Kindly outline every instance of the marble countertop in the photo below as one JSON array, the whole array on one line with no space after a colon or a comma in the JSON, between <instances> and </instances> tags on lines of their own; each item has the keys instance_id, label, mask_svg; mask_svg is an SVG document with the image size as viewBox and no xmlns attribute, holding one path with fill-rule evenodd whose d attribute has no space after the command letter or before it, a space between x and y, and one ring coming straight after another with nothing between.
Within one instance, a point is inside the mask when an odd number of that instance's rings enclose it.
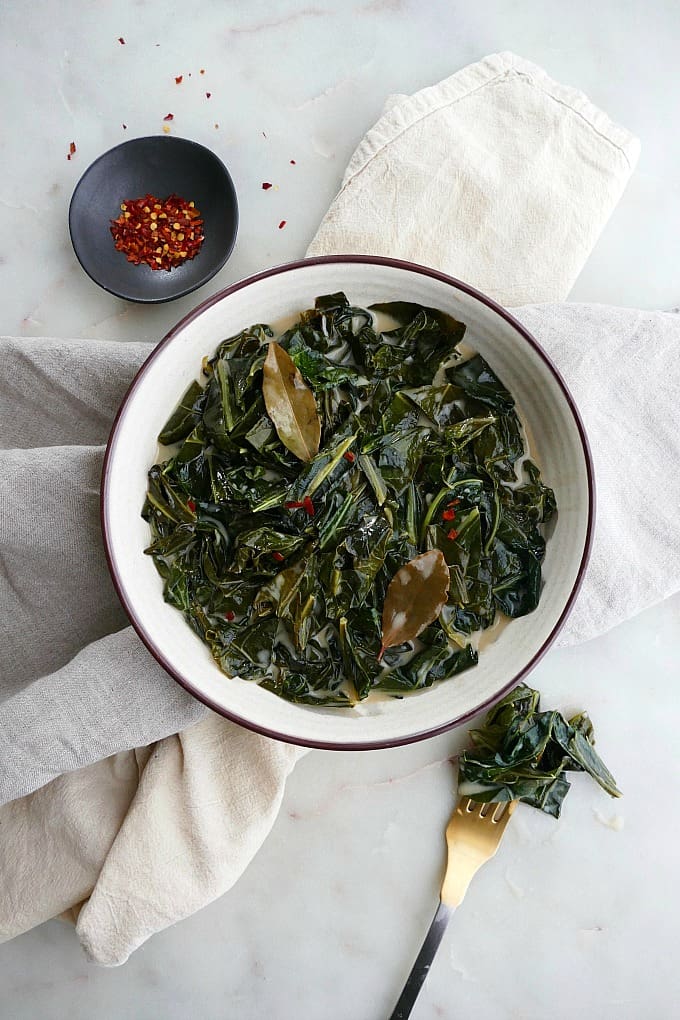
<instances>
[{"instance_id":1,"label":"marble countertop","mask_svg":"<svg viewBox=\"0 0 680 1020\"><path fill-rule=\"evenodd\" d=\"M175 2L32 4L4 3L0 51L6 85L2 95L0 278L3 296L0 330L7 334L156 340L198 301L242 276L302 256L357 141L378 116L385 96L429 85L487 53L509 49L542 65L554 78L580 88L643 141L639 167L572 293L572 299L660 309L679 305L680 139L675 131L680 10L675 5L576 1L560 8L540 2L467 4L450 0L363 0L346 5L298 0L202 3L197 12ZM443 829L455 797L450 756L461 747L465 734L457 733L384 753L311 753L293 773L275 829L243 878L224 899L146 944L123 969L107 971L88 966L69 927L54 920L0 948L0 1019L138 1020L260 1020L378 1020L388 1015L434 911L444 858ZM679 904L675 871L677 814L666 809L677 768L680 599L675 598L585 646L550 652L531 677L549 706L590 709L601 749L626 796L615 803L579 776L559 823L524 808L518 811L497 858L480 873L452 924L413 1015L414 1020L476 1016L478 1020L669 1017L677 1008L680 977L671 947ZM172 132L206 143L229 165L240 198L241 229L233 257L211 283L192 296L155 308L127 305L97 288L81 271L68 242L67 207L74 184L94 157L126 138L160 131L167 112L173 112ZM279 186L263 193L262 180Z\"/></svg>"}]
</instances>

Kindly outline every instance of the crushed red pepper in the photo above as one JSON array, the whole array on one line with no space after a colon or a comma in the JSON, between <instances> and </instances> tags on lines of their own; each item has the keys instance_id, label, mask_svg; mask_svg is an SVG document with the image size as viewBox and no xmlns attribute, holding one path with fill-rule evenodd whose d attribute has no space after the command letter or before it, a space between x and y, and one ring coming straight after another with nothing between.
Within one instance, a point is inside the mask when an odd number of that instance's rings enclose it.
<instances>
[{"instance_id":1,"label":"crushed red pepper","mask_svg":"<svg viewBox=\"0 0 680 1020\"><path fill-rule=\"evenodd\" d=\"M205 74L205 69L200 69L200 72L198 72L202 75Z\"/></svg>"},{"instance_id":2,"label":"crushed red pepper","mask_svg":"<svg viewBox=\"0 0 680 1020\"><path fill-rule=\"evenodd\" d=\"M137 265L145 262L153 270L169 270L198 255L203 239L203 220L193 201L189 202L173 193L162 201L148 194L142 198L124 201L121 205L121 215L111 222L110 230L117 250L123 252L129 261Z\"/></svg>"},{"instance_id":3,"label":"crushed red pepper","mask_svg":"<svg viewBox=\"0 0 680 1020\"><path fill-rule=\"evenodd\" d=\"M293 159L291 159L290 162L291 165L296 165L296 161Z\"/></svg>"},{"instance_id":4,"label":"crushed red pepper","mask_svg":"<svg viewBox=\"0 0 680 1020\"><path fill-rule=\"evenodd\" d=\"M207 99L209 99L211 98L211 94L210 92L206 92L205 94Z\"/></svg>"},{"instance_id":5,"label":"crushed red pepper","mask_svg":"<svg viewBox=\"0 0 680 1020\"><path fill-rule=\"evenodd\" d=\"M125 40L123 37L119 37L118 40L121 45L125 45Z\"/></svg>"},{"instance_id":6,"label":"crushed red pepper","mask_svg":"<svg viewBox=\"0 0 680 1020\"><path fill-rule=\"evenodd\" d=\"M285 226L287 221L285 220L281 220L278 226L278 229L283 229Z\"/></svg>"},{"instance_id":7,"label":"crushed red pepper","mask_svg":"<svg viewBox=\"0 0 680 1020\"><path fill-rule=\"evenodd\" d=\"M226 620L231 623L235 618L235 613L232 611L227 611L224 615Z\"/></svg>"},{"instance_id":8,"label":"crushed red pepper","mask_svg":"<svg viewBox=\"0 0 680 1020\"><path fill-rule=\"evenodd\" d=\"M189 499L188 501L187 499L187 505L189 509L191 512L195 512L196 508L196 505L193 499Z\"/></svg>"},{"instance_id":9,"label":"crushed red pepper","mask_svg":"<svg viewBox=\"0 0 680 1020\"><path fill-rule=\"evenodd\" d=\"M170 121L174 120L174 116L172 113L168 113L163 119L165 120L163 121Z\"/></svg>"},{"instance_id":10,"label":"crushed red pepper","mask_svg":"<svg viewBox=\"0 0 680 1020\"><path fill-rule=\"evenodd\" d=\"M262 190L268 190L272 188L273 186L271 183L267 182L263 182L262 185Z\"/></svg>"},{"instance_id":11,"label":"crushed red pepper","mask_svg":"<svg viewBox=\"0 0 680 1020\"><path fill-rule=\"evenodd\" d=\"M343 458L352 464L355 460L355 455L351 451L347 451L343 454Z\"/></svg>"},{"instance_id":12,"label":"crushed red pepper","mask_svg":"<svg viewBox=\"0 0 680 1020\"><path fill-rule=\"evenodd\" d=\"M276 551L271 554L273 559L278 562L284 561L284 557L280 552Z\"/></svg>"},{"instance_id":13,"label":"crushed red pepper","mask_svg":"<svg viewBox=\"0 0 680 1020\"><path fill-rule=\"evenodd\" d=\"M181 75L175 77L175 83L179 85L182 81L183 80L183 76Z\"/></svg>"},{"instance_id":14,"label":"crushed red pepper","mask_svg":"<svg viewBox=\"0 0 680 1020\"><path fill-rule=\"evenodd\" d=\"M453 508L449 508L444 511L442 515L443 520L448 521L454 520L457 512Z\"/></svg>"},{"instance_id":15,"label":"crushed red pepper","mask_svg":"<svg viewBox=\"0 0 680 1020\"><path fill-rule=\"evenodd\" d=\"M71 160L72 156L76 153L76 146L75 142L72 141L69 146L69 152L67 155L67 160Z\"/></svg>"},{"instance_id":16,"label":"crushed red pepper","mask_svg":"<svg viewBox=\"0 0 680 1020\"><path fill-rule=\"evenodd\" d=\"M458 536L458 531L455 529L451 529L447 534L447 538L452 541L455 540Z\"/></svg>"},{"instance_id":17,"label":"crushed red pepper","mask_svg":"<svg viewBox=\"0 0 680 1020\"><path fill-rule=\"evenodd\" d=\"M315 516L315 508L311 497L307 496L301 501L289 501L284 503L284 508L289 509L303 509L311 516Z\"/></svg>"}]
</instances>

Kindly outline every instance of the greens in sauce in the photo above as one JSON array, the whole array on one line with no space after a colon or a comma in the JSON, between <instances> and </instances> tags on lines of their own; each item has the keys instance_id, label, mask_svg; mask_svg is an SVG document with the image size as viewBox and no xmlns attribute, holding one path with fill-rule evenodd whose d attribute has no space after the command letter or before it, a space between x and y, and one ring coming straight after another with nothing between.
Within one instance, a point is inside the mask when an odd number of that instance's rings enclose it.
<instances>
[{"instance_id":1,"label":"greens in sauce","mask_svg":"<svg viewBox=\"0 0 680 1020\"><path fill-rule=\"evenodd\" d=\"M172 455L151 468L143 514L153 534L148 550L164 582L164 600L180 609L226 674L250 680L291 701L308 705L348 707L377 690L398 696L425 688L477 664L473 635L492 626L500 613L512 619L529 613L538 605L545 540L541 528L556 512L555 498L525 450L524 434L511 395L481 356L464 357L459 350L466 326L442 312L404 302L357 308L341 292L321 298L276 340L270 327L259 323L222 342L203 368L204 383L193 382L158 437ZM373 314L389 315L396 327L381 331Z\"/></svg>"}]
</instances>

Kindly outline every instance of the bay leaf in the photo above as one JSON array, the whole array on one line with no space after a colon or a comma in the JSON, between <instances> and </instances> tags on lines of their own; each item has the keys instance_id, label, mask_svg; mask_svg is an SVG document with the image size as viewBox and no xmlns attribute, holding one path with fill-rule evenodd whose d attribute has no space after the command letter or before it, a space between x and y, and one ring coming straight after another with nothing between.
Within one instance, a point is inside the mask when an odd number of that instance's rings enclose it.
<instances>
[{"instance_id":1,"label":"bay leaf","mask_svg":"<svg viewBox=\"0 0 680 1020\"><path fill-rule=\"evenodd\" d=\"M276 342L270 342L263 368L263 395L267 412L273 423L281 441L299 460L310 461L319 450L321 431L320 421L314 396L288 353Z\"/></svg>"},{"instance_id":2,"label":"bay leaf","mask_svg":"<svg viewBox=\"0 0 680 1020\"><path fill-rule=\"evenodd\" d=\"M443 554L439 549L432 549L415 557L398 570L388 586L384 603L382 623L382 644L379 660L386 648L401 644L414 639L437 618L447 601L450 581L449 569Z\"/></svg>"}]
</instances>

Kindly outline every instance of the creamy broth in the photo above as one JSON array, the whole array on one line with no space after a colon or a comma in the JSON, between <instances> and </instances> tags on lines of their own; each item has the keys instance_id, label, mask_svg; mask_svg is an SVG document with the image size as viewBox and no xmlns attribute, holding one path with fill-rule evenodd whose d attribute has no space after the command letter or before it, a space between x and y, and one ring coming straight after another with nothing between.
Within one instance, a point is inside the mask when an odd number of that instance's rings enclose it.
<instances>
[{"instance_id":1,"label":"creamy broth","mask_svg":"<svg viewBox=\"0 0 680 1020\"><path fill-rule=\"evenodd\" d=\"M497 640L512 620L498 609L493 625L485 630L477 631L468 637L461 635L474 649L481 653ZM515 465L516 481L505 484L514 489L524 481L522 466L527 459L533 461L540 469L541 465L538 457L534 438L520 411L516 409L520 422L525 452ZM476 355L476 350L468 344L462 342L457 345L459 357L443 363L433 381L433 385L441 384L444 379L444 369L454 363L463 363ZM298 313L282 317L270 324L273 334L272 339L276 339L298 322L300 317ZM390 701L403 695L375 690L364 700L356 703L356 708L369 707L384 701ZM383 312L373 312L373 328L380 332L390 331L399 325L398 321ZM161 463L171 458L182 444L166 447L159 444L157 448L156 463ZM281 624L276 640L285 645L291 653L296 652L285 629ZM400 665L404 664L424 646L416 639L413 652L404 657ZM321 646L327 648L326 628L315 637ZM342 361L346 353L342 349L334 360ZM204 384L207 378L199 373L198 380ZM422 414L422 424L430 421Z\"/></svg>"}]
</instances>

